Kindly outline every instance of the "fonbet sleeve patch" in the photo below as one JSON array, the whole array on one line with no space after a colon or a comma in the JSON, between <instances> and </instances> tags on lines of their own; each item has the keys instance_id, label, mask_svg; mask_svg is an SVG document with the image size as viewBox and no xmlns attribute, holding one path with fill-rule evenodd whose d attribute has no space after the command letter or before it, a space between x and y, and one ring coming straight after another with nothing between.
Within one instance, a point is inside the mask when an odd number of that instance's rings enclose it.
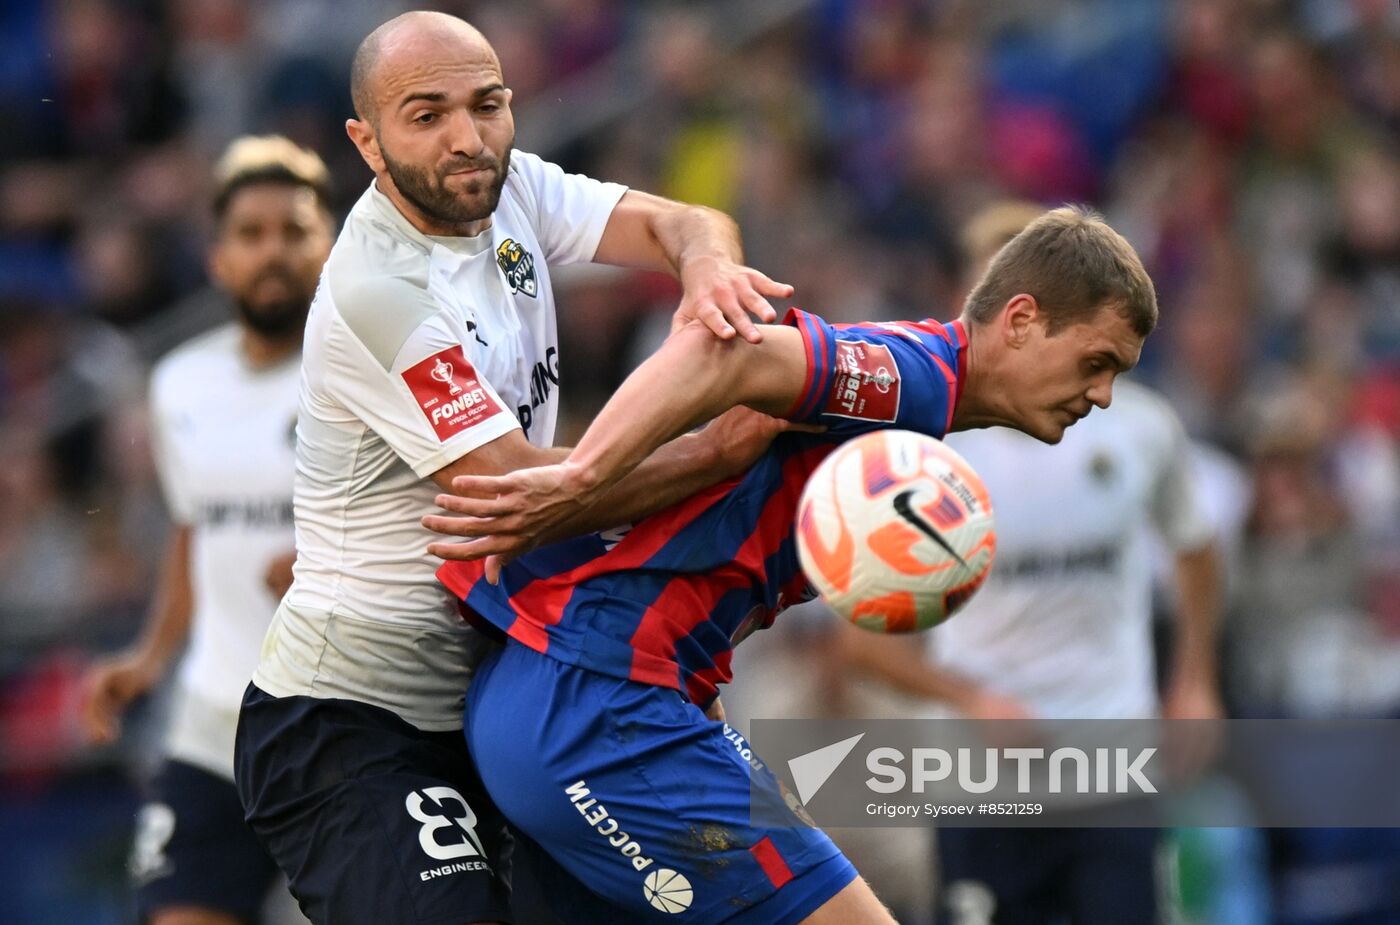
<instances>
[{"instance_id":1,"label":"fonbet sleeve patch","mask_svg":"<svg viewBox=\"0 0 1400 925\"><path fill-rule=\"evenodd\" d=\"M889 346L860 340L837 339L835 346L835 370L823 413L849 418L880 422L894 422L898 415L901 385L898 367Z\"/></svg>"},{"instance_id":2,"label":"fonbet sleeve patch","mask_svg":"<svg viewBox=\"0 0 1400 925\"><path fill-rule=\"evenodd\" d=\"M453 345L404 370L401 375L440 441L443 442L501 413L503 409L487 386L481 382L474 368L466 358L460 345Z\"/></svg>"}]
</instances>

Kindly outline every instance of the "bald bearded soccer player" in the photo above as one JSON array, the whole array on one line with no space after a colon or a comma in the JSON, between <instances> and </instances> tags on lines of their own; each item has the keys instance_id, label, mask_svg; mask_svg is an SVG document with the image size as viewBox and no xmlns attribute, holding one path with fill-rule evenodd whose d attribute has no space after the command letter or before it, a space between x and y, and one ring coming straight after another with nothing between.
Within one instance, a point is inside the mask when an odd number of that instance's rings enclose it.
<instances>
[{"instance_id":1,"label":"bald bearded soccer player","mask_svg":"<svg viewBox=\"0 0 1400 925\"><path fill-rule=\"evenodd\" d=\"M748 313L772 320L766 296L786 297L791 290L742 265L736 226L727 216L576 175L513 147L514 124L500 63L485 37L460 19L437 13L408 13L381 26L360 45L351 73L356 115L346 129L375 178L349 215L324 270L308 319L298 411L295 580L275 614L239 718L236 779L248 821L285 873L304 911L316 923L457 925L508 920L509 839L470 762L460 729L464 693L485 642L437 582L422 517L458 475L497 475L563 460L566 450L550 450L558 407L559 351L550 274L553 266L590 261L675 273L685 289L676 324L700 321L718 338L761 338ZM595 510L580 512L580 533L639 518L747 467L766 447L780 425L749 412L663 446Z\"/></svg>"}]
</instances>

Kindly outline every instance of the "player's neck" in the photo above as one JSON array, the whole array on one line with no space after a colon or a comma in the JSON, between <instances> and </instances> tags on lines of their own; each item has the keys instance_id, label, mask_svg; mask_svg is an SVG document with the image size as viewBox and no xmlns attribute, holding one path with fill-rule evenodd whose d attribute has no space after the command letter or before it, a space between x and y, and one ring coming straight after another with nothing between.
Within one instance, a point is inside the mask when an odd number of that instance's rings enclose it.
<instances>
[{"instance_id":1,"label":"player's neck","mask_svg":"<svg viewBox=\"0 0 1400 925\"><path fill-rule=\"evenodd\" d=\"M965 371L962 389L956 404L950 426L950 432L994 426L1009 426L1013 423L1008 412L997 399L1001 393L998 384L1000 377L981 326L963 318L968 341L964 357Z\"/></svg>"},{"instance_id":2,"label":"player's neck","mask_svg":"<svg viewBox=\"0 0 1400 925\"><path fill-rule=\"evenodd\" d=\"M299 349L303 336L302 330L298 329L285 335L266 335L244 327L242 331L241 346L244 357L251 368L258 369L274 366L287 359Z\"/></svg>"}]
</instances>

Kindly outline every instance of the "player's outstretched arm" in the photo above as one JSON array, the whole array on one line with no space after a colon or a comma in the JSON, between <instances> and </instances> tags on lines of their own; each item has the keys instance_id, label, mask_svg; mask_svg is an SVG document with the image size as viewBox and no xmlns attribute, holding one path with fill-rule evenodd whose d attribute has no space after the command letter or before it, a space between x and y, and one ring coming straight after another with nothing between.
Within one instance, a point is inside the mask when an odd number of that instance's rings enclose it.
<instances>
[{"instance_id":1,"label":"player's outstretched arm","mask_svg":"<svg viewBox=\"0 0 1400 925\"><path fill-rule=\"evenodd\" d=\"M778 317L768 298L789 298L794 289L744 265L739 230L734 221L722 212L700 206L688 205L630 189L613 210L593 260L597 262L672 273L683 283L683 297L673 319L673 332L696 319L722 339L731 339L737 333L751 342L759 342L763 336L748 315L768 324Z\"/></svg>"},{"instance_id":2,"label":"player's outstretched arm","mask_svg":"<svg viewBox=\"0 0 1400 925\"><path fill-rule=\"evenodd\" d=\"M502 553L514 554L545 541L637 519L713 481L690 485L667 485L665 474L687 451L715 453L716 465L724 465L726 445L739 440L738 430L766 426L744 411L726 416L692 438L698 446L686 447L681 440L654 452L696 426L740 405L776 418L793 408L807 379L806 351L798 331L789 327L768 327L760 344L718 340L694 322L676 333L619 388L563 463L496 476L468 475L452 479L453 495L439 496L439 505L461 517L428 516L422 523L439 533L481 538L465 544L434 544L429 550L444 558L466 560Z\"/></svg>"},{"instance_id":3,"label":"player's outstretched arm","mask_svg":"<svg viewBox=\"0 0 1400 925\"><path fill-rule=\"evenodd\" d=\"M108 744L120 736L122 714L132 701L146 693L163 675L171 659L183 646L188 635L193 606L190 573L191 529L185 525L176 525L162 560L158 582L141 639L129 649L95 663L85 676L79 712L85 735L93 744Z\"/></svg>"},{"instance_id":4,"label":"player's outstretched arm","mask_svg":"<svg viewBox=\"0 0 1400 925\"><path fill-rule=\"evenodd\" d=\"M1221 724L1209 721L1223 719L1225 715L1218 684L1215 652L1220 596L1219 548L1213 541L1201 547L1177 552L1174 560L1177 591L1177 622L1173 648L1175 655L1162 700L1161 711L1164 719L1205 721L1168 724L1167 753L1168 768L1181 779L1191 779L1208 766L1220 747Z\"/></svg>"}]
</instances>

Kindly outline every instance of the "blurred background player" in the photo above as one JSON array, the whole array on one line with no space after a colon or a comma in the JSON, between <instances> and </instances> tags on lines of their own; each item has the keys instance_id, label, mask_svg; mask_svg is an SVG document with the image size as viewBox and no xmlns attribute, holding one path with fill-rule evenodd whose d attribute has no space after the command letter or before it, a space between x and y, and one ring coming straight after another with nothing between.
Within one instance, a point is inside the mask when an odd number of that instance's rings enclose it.
<instances>
[{"instance_id":1,"label":"blurred background player","mask_svg":"<svg viewBox=\"0 0 1400 925\"><path fill-rule=\"evenodd\" d=\"M87 732L95 743L110 743L120 734L122 712L165 677L170 662L184 649L160 764L139 818L130 865L142 920L153 925L228 925L257 922L264 899L281 875L246 825L233 781L233 747L238 708L275 604L291 583L293 544L291 506L300 348L308 308L333 238L327 170L317 155L278 135L235 140L215 167L215 239L209 255L209 272L232 302L237 319L178 347L155 367L150 384L153 447L173 525L156 594L142 637L130 649L92 666L82 707Z\"/></svg>"},{"instance_id":2,"label":"blurred background player","mask_svg":"<svg viewBox=\"0 0 1400 925\"><path fill-rule=\"evenodd\" d=\"M1187 438L1166 401L1132 381L1122 381L1111 404L1071 429L1053 448L1001 427L959 434L948 441L984 479L996 506L999 557L984 587L959 616L926 637L927 654L907 640L848 630L845 650L853 663L909 693L949 704L960 714L979 719L1126 719L1158 716L1152 628L1153 564L1147 534L1149 529L1173 556L1178 626L1159 715L1169 719L1219 719L1222 713L1216 678L1215 645L1220 596L1214 529L1196 494ZM1149 925L1158 921L1158 832L1150 828L939 829L943 915L950 925L1074 922ZM973 218L963 235L970 280L975 278L1005 243L1041 212L1032 204L1000 203Z\"/></svg>"}]
</instances>

